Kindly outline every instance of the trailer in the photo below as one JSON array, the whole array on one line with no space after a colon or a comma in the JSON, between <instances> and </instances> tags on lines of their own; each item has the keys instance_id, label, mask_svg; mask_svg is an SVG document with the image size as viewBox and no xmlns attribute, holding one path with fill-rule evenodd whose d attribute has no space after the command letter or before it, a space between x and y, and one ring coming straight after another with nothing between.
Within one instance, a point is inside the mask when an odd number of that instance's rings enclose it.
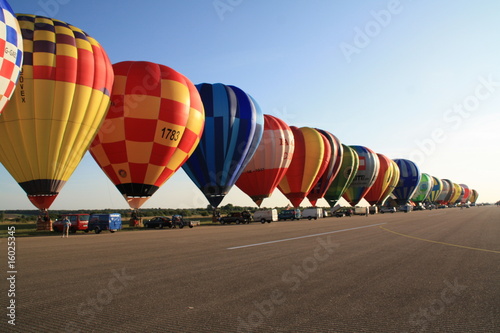
<instances>
[{"instance_id":1,"label":"trailer","mask_svg":"<svg viewBox=\"0 0 500 333\"><path fill-rule=\"evenodd\" d=\"M88 226L88 231L94 231L97 235L103 230L108 230L112 233L118 230L122 229L122 225L121 214L117 213L112 213L110 214L94 214L90 215Z\"/></svg>"}]
</instances>

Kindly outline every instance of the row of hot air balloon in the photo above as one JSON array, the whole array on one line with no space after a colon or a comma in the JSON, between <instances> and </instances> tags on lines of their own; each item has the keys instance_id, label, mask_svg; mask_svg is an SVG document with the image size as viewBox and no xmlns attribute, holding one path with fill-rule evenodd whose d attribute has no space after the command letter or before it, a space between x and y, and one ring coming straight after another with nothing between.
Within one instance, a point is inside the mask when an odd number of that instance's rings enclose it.
<instances>
[{"instance_id":1,"label":"row of hot air balloon","mask_svg":"<svg viewBox=\"0 0 500 333\"><path fill-rule=\"evenodd\" d=\"M213 207L217 207L235 184L259 206L278 188L296 208L307 198L314 206L321 197L333 205L343 196L354 207L364 198L372 205L381 205L391 194L401 203L430 201L444 203L477 199L477 193L467 187L421 173L413 162L406 160L392 160L363 146L348 146L342 143L330 132L320 129L290 126L280 119L263 113L255 99L239 88L231 85L205 83L194 85L188 78L167 66L144 61L129 61L112 64L101 45L82 30L62 21L33 15L17 14L17 20L6 0L0 0L4 25L0 37L6 45L2 59L0 90L0 161L25 191L33 204L41 210L47 210L88 150L133 209L138 209L181 167L203 193Z\"/></svg>"}]
</instances>

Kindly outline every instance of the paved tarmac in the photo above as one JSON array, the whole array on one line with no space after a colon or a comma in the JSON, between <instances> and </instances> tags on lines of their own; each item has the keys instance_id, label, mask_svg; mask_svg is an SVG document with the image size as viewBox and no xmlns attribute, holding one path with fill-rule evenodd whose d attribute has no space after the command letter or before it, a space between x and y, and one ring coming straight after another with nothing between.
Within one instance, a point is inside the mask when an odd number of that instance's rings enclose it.
<instances>
[{"instance_id":1,"label":"paved tarmac","mask_svg":"<svg viewBox=\"0 0 500 333\"><path fill-rule=\"evenodd\" d=\"M449 209L324 219L313 221L258 223L247 225L204 226L183 229L72 235L68 238L52 237L16 238L15 297L7 296L11 282L1 284L3 317L0 327L1 332L327 332L500 332L500 207L485 206L466 209ZM1 275L8 278L6 263L6 241L2 239ZM15 299L15 326L8 324L8 301Z\"/></svg>"}]
</instances>

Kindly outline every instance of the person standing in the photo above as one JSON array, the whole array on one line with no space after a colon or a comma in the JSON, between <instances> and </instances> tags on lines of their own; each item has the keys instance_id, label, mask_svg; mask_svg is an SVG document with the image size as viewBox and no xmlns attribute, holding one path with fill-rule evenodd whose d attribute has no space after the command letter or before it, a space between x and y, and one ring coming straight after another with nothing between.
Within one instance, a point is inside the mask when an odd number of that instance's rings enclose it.
<instances>
[{"instance_id":1,"label":"person standing","mask_svg":"<svg viewBox=\"0 0 500 333\"><path fill-rule=\"evenodd\" d=\"M71 225L71 223L68 217L64 217L63 222L63 233L62 237L63 239L66 235L67 239L69 236L69 232Z\"/></svg>"}]
</instances>

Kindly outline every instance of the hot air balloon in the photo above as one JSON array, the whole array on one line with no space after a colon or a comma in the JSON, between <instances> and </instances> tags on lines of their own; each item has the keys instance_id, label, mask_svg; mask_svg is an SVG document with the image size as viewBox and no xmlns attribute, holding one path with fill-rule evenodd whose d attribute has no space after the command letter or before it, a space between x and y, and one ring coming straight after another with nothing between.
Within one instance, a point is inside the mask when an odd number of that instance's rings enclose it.
<instances>
[{"instance_id":1,"label":"hot air balloon","mask_svg":"<svg viewBox=\"0 0 500 333\"><path fill-rule=\"evenodd\" d=\"M322 134L326 140L325 143L325 147L330 148L331 152L329 155L326 149L325 151L324 162L328 161L325 169L323 172L319 172L317 176L317 181L313 182L313 186L307 197L313 206L316 206L317 199L323 198L335 177L337 176L341 164L342 152L342 146L338 138L329 132L320 129L316 129ZM325 158L328 155L332 156L329 159Z\"/></svg>"},{"instance_id":2,"label":"hot air balloon","mask_svg":"<svg viewBox=\"0 0 500 333\"><path fill-rule=\"evenodd\" d=\"M291 128L294 136L295 148L293 157L290 166L278 186L280 190L290 201L294 207L298 207L309 192L317 175L320 170L323 159L325 149L323 136L316 130L312 128L306 127L299 128L292 126Z\"/></svg>"},{"instance_id":3,"label":"hot air balloon","mask_svg":"<svg viewBox=\"0 0 500 333\"><path fill-rule=\"evenodd\" d=\"M469 200L471 193L471 191L467 185L463 184L459 184L463 189L464 190L464 194L462 198L460 203L463 204L467 203L468 199Z\"/></svg>"},{"instance_id":4,"label":"hot air balloon","mask_svg":"<svg viewBox=\"0 0 500 333\"><path fill-rule=\"evenodd\" d=\"M379 205L384 205L385 202L389 197L398 184L400 176L400 171L398 165L392 160L391 159L391 164L392 174L389 183L387 187L381 196L379 200Z\"/></svg>"},{"instance_id":5,"label":"hot air balloon","mask_svg":"<svg viewBox=\"0 0 500 333\"><path fill-rule=\"evenodd\" d=\"M453 188L452 195L449 201L449 204L452 205L456 203L456 202L459 198L462 192L462 189L460 185L456 183L453 183Z\"/></svg>"},{"instance_id":6,"label":"hot air balloon","mask_svg":"<svg viewBox=\"0 0 500 333\"><path fill-rule=\"evenodd\" d=\"M379 160L379 170L378 174L374 183L367 193L365 194L364 199L371 205L381 204L381 198L385 191L389 185L393 175L394 171L392 160L384 155L376 153Z\"/></svg>"},{"instance_id":7,"label":"hot air balloon","mask_svg":"<svg viewBox=\"0 0 500 333\"><path fill-rule=\"evenodd\" d=\"M1 0L0 3L0 43L1 41L0 54L0 115L11 97L19 77L22 63L23 53L23 41L19 25L14 13L7 1Z\"/></svg>"},{"instance_id":8,"label":"hot air balloon","mask_svg":"<svg viewBox=\"0 0 500 333\"><path fill-rule=\"evenodd\" d=\"M324 197L327 202L333 207L342 196L345 191L353 181L359 166L359 159L358 155L355 150L350 147L346 145L342 144L342 159L338 174L333 180Z\"/></svg>"},{"instance_id":9,"label":"hot air balloon","mask_svg":"<svg viewBox=\"0 0 500 333\"><path fill-rule=\"evenodd\" d=\"M24 41L24 54L23 65L18 87L0 118L0 161L24 190L33 204L45 213L81 160L98 130L106 114L109 104L109 96L113 81L113 70L104 50L97 41L78 28L61 21L38 16L21 14L17 16L19 21ZM50 221L39 223L38 229L50 228Z\"/></svg>"},{"instance_id":10,"label":"hot air balloon","mask_svg":"<svg viewBox=\"0 0 500 333\"><path fill-rule=\"evenodd\" d=\"M469 199L470 203L473 205L475 205L478 198L478 193L475 189L471 189L471 193Z\"/></svg>"},{"instance_id":11,"label":"hot air balloon","mask_svg":"<svg viewBox=\"0 0 500 333\"><path fill-rule=\"evenodd\" d=\"M450 180L446 179L442 179L443 187L441 193L436 200L437 203L443 205L447 205L453 193L453 184Z\"/></svg>"},{"instance_id":12,"label":"hot air balloon","mask_svg":"<svg viewBox=\"0 0 500 333\"><path fill-rule=\"evenodd\" d=\"M432 176L432 187L428 197L428 201L433 203L436 202L437 199L441 193L443 189L443 183L439 178Z\"/></svg>"},{"instance_id":13,"label":"hot air balloon","mask_svg":"<svg viewBox=\"0 0 500 333\"><path fill-rule=\"evenodd\" d=\"M361 146L351 146L351 148L355 150L359 157L359 166L353 181L343 194L343 196L352 206L356 206L370 189L374 183L379 172L380 164L378 156L369 148Z\"/></svg>"},{"instance_id":14,"label":"hot air balloon","mask_svg":"<svg viewBox=\"0 0 500 333\"><path fill-rule=\"evenodd\" d=\"M217 207L234 184L255 152L262 137L264 120L262 112L256 101L242 90L234 86L219 84L211 84L203 83L196 86L200 94L205 111L205 122L204 133L199 144L191 156L183 166L185 172L203 193L213 207Z\"/></svg>"},{"instance_id":15,"label":"hot air balloon","mask_svg":"<svg viewBox=\"0 0 500 333\"><path fill-rule=\"evenodd\" d=\"M429 174L425 173L421 173L421 178L416 190L411 199L411 201L412 201L417 204L421 203L426 199L430 192L432 188L432 178Z\"/></svg>"},{"instance_id":16,"label":"hot air balloon","mask_svg":"<svg viewBox=\"0 0 500 333\"><path fill-rule=\"evenodd\" d=\"M294 141L293 134L289 126L282 120L270 115L264 115L264 128L262 138L258 147L253 156L238 179L236 185L245 193L250 196L255 203L260 206L264 198L268 198L276 188L288 169L292 159L294 150Z\"/></svg>"},{"instance_id":17,"label":"hot air balloon","mask_svg":"<svg viewBox=\"0 0 500 333\"><path fill-rule=\"evenodd\" d=\"M421 175L420 171L417 165L413 162L409 160L403 159L394 159L399 168L400 172L400 176L399 181L396 187L393 192L393 194L396 198L396 202L400 205L406 205L410 200L416 190L418 185L420 181Z\"/></svg>"},{"instance_id":18,"label":"hot air balloon","mask_svg":"<svg viewBox=\"0 0 500 333\"><path fill-rule=\"evenodd\" d=\"M194 150L200 140L204 123L204 111L199 94L194 85L185 76L166 66L149 62L133 61L125 61L113 65L115 80L111 94L112 103L104 123L90 148L91 155L124 197L132 209L137 210L180 168Z\"/></svg>"}]
</instances>

